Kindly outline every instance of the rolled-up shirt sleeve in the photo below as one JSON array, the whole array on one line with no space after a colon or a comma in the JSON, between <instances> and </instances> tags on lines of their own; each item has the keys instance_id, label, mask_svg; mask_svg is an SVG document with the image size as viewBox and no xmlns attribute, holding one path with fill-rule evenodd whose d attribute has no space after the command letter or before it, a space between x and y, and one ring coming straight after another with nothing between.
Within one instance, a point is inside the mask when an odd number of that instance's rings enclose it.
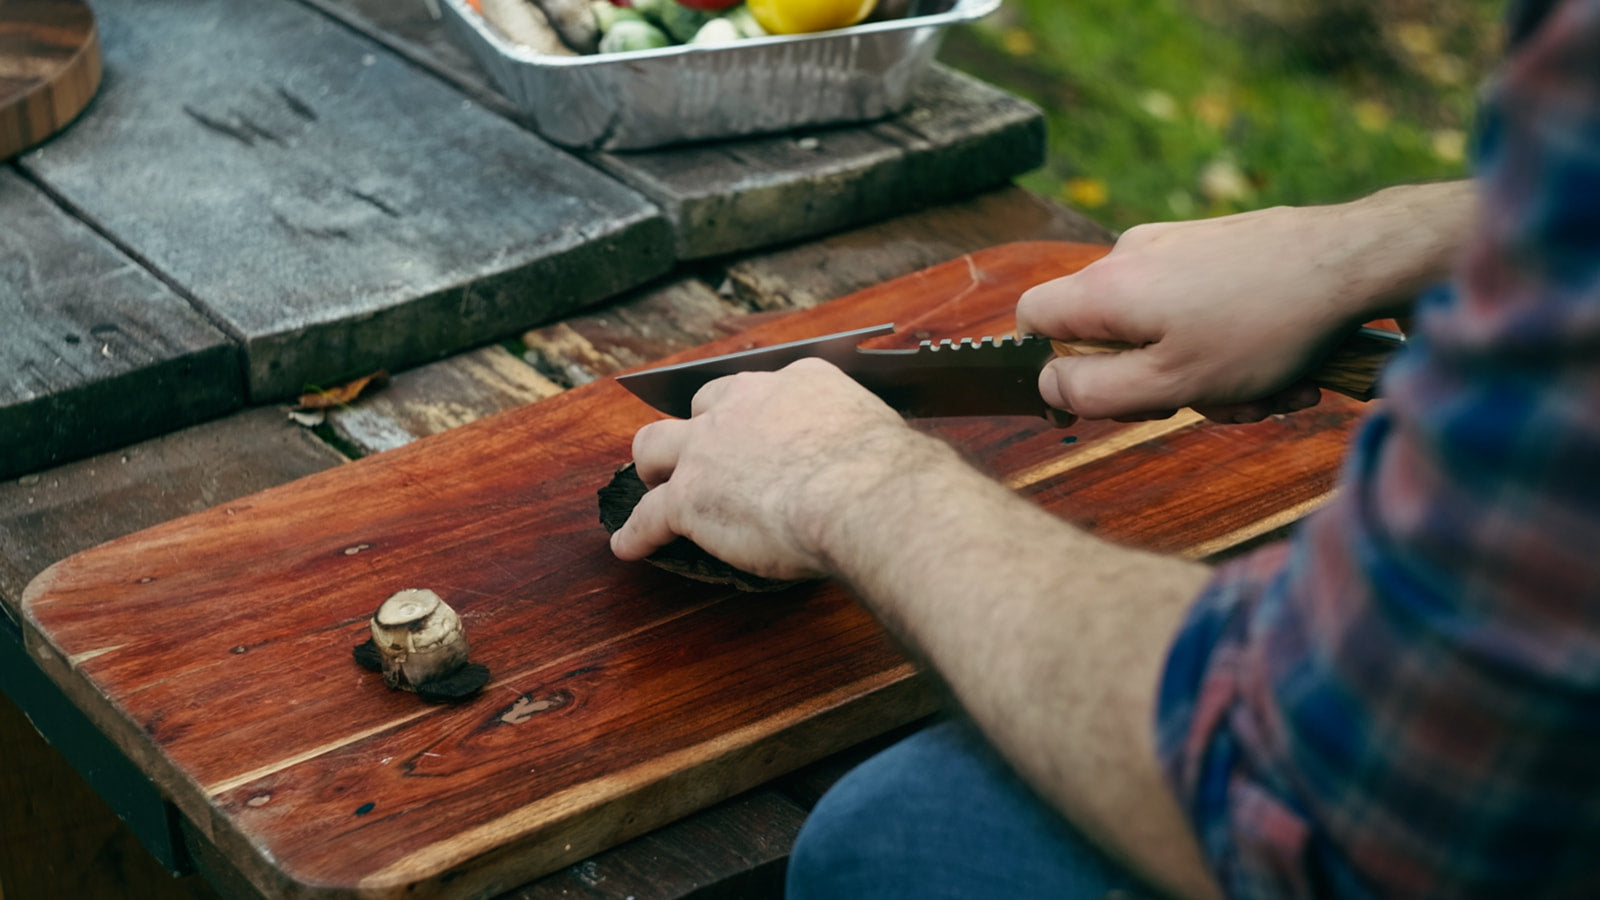
<instances>
[{"instance_id":1,"label":"rolled-up shirt sleeve","mask_svg":"<svg viewBox=\"0 0 1600 900\"><path fill-rule=\"evenodd\" d=\"M1482 201L1480 226L1454 282L1420 301L1413 342L1385 377L1385 400L1354 441L1336 499L1309 519L1291 541L1223 566L1196 602L1167 659L1156 730L1166 772L1230 897L1600 897L1600 0L1558 2L1509 57L1486 96L1477 155Z\"/></svg>"}]
</instances>

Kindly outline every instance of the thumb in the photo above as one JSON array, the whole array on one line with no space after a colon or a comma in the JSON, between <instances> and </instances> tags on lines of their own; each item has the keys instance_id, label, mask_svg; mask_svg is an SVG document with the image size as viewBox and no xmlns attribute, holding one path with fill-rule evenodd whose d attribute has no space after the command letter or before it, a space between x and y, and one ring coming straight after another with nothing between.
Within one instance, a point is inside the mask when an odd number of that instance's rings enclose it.
<instances>
[{"instance_id":1,"label":"thumb","mask_svg":"<svg viewBox=\"0 0 1600 900\"><path fill-rule=\"evenodd\" d=\"M1143 348L1122 352L1058 358L1047 364L1040 374L1039 387L1041 397L1051 406L1091 419L1136 417L1148 414L1169 414L1175 408L1186 405L1178 390L1178 385L1156 365L1153 355Z\"/></svg>"},{"instance_id":2,"label":"thumb","mask_svg":"<svg viewBox=\"0 0 1600 900\"><path fill-rule=\"evenodd\" d=\"M626 522L610 538L610 547L615 556L624 561L634 561L643 559L678 536L671 522L666 485L647 491L635 506Z\"/></svg>"}]
</instances>

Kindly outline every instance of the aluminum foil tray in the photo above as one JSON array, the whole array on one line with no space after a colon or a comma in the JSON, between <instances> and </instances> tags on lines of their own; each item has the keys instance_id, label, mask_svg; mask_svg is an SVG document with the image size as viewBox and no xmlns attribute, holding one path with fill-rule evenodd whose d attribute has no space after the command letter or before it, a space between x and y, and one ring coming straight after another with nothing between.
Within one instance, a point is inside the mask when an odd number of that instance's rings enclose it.
<instances>
[{"instance_id":1,"label":"aluminum foil tray","mask_svg":"<svg viewBox=\"0 0 1600 900\"><path fill-rule=\"evenodd\" d=\"M714 46L686 46L574 57L542 56L506 38L463 0L443 0L442 13L506 96L528 114L536 131L555 143L575 149L637 149L779 131L801 126L871 120L897 112L907 104L918 77L927 69L949 25L981 18L999 8L1000 0L943 0L943 11L814 34L755 38Z\"/></svg>"}]
</instances>

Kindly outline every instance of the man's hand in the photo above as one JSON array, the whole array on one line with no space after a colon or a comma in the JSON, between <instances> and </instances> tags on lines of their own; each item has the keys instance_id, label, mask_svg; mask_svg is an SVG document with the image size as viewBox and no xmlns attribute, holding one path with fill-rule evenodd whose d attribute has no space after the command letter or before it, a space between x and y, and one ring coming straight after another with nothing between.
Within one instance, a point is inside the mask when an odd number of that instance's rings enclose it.
<instances>
[{"instance_id":1,"label":"man's hand","mask_svg":"<svg viewBox=\"0 0 1600 900\"><path fill-rule=\"evenodd\" d=\"M1039 285L1024 294L1018 306L1018 330L1064 340L1119 340L1138 347L1121 353L1057 359L1041 373L1040 392L1048 404L1090 418L1162 417L1184 406L1218 406L1260 400L1257 419L1280 409L1304 408L1317 402L1320 393L1308 384L1292 384L1307 362L1348 318L1338 304L1340 283L1337 271L1323 270L1324 283L1310 284L1301 253L1321 224L1308 210L1277 208L1211 220L1138 226L1126 232L1110 254L1078 273Z\"/></svg>"},{"instance_id":2,"label":"man's hand","mask_svg":"<svg viewBox=\"0 0 1600 900\"><path fill-rule=\"evenodd\" d=\"M1352 326L1383 314L1447 272L1472 222L1473 196L1470 185L1462 182L1391 189L1346 205L1299 208L1281 207L1214 219L1130 228L1109 255L1075 274L1034 287L1018 304L1018 330L1062 340L1115 340L1137 345L1135 351L1054 360L1040 376L1040 392L1048 404L1088 418L1158 418L1187 405L1218 421L1243 422L1316 404L1320 392L1299 378Z\"/></svg>"},{"instance_id":3,"label":"man's hand","mask_svg":"<svg viewBox=\"0 0 1600 900\"><path fill-rule=\"evenodd\" d=\"M827 574L829 565L822 555L822 533L839 503L859 502L929 440L909 429L899 415L828 362L807 358L774 373L747 372L710 382L695 395L689 420L662 420L643 427L634 437L633 454L641 479L651 488L610 542L614 553L623 560L641 559L680 534L726 562L765 577L790 578Z\"/></svg>"}]
</instances>

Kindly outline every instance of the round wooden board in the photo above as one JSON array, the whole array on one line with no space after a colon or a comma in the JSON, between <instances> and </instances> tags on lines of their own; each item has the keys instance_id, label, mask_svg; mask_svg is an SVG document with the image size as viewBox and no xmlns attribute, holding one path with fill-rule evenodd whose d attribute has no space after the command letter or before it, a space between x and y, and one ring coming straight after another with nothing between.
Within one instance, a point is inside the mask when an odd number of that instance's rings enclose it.
<instances>
[{"instance_id":1,"label":"round wooden board","mask_svg":"<svg viewBox=\"0 0 1600 900\"><path fill-rule=\"evenodd\" d=\"M101 82L101 55L93 13L84 0L0 0L0 160L7 159L45 140L68 124L87 105Z\"/></svg>"}]
</instances>

